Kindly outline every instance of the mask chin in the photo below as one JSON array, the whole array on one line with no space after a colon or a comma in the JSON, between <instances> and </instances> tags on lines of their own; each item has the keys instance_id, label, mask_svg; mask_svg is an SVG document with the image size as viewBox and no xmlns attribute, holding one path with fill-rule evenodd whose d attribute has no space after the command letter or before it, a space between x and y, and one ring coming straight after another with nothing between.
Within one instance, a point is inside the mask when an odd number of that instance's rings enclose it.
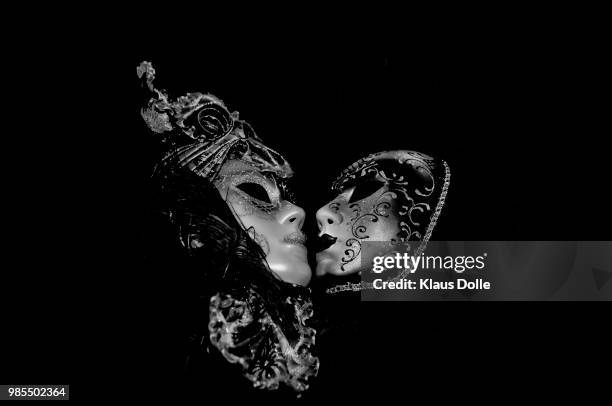
<instances>
[{"instance_id":1,"label":"mask chin","mask_svg":"<svg viewBox=\"0 0 612 406\"><path fill-rule=\"evenodd\" d=\"M285 259L284 261L271 264L269 262L269 268L285 282L302 286L307 286L310 282L312 275L311 269L305 257L304 259L290 260Z\"/></svg>"},{"instance_id":2,"label":"mask chin","mask_svg":"<svg viewBox=\"0 0 612 406\"><path fill-rule=\"evenodd\" d=\"M297 243L293 240L287 240L287 236L301 234L297 231L293 231L281 223L273 224L269 227L264 228L265 237L269 242L270 249L266 256L266 261L271 271L275 273L279 278L285 282L305 286L309 284L312 274L307 257L307 249L303 243Z\"/></svg>"}]
</instances>

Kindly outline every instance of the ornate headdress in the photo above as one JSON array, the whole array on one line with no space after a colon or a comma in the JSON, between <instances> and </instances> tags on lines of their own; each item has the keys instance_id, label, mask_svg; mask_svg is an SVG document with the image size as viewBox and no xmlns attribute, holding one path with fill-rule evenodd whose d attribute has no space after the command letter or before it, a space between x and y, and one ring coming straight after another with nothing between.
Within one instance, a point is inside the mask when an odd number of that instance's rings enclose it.
<instances>
[{"instance_id":1,"label":"ornate headdress","mask_svg":"<svg viewBox=\"0 0 612 406\"><path fill-rule=\"evenodd\" d=\"M154 87L155 71L151 63L144 61L137 68L137 75L152 94L145 107L141 108L141 114L150 129L160 136L161 141L168 150L157 170L186 167L197 174L213 181L222 165L227 159L238 158L252 165L263 172L270 172L281 178L291 177L293 173L288 163L279 153L264 145L247 121L240 120L238 112L230 112L222 101L213 95L201 93L188 93L172 101L165 92Z\"/></svg>"}]
</instances>

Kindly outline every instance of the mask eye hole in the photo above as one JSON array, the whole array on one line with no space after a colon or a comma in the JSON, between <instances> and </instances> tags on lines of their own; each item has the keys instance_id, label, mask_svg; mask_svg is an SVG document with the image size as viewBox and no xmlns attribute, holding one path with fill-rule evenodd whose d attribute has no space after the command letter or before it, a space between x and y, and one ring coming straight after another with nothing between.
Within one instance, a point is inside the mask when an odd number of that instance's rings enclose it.
<instances>
[{"instance_id":1,"label":"mask eye hole","mask_svg":"<svg viewBox=\"0 0 612 406\"><path fill-rule=\"evenodd\" d=\"M236 186L236 187L250 196L259 200L266 203L271 203L269 196L265 188L259 184L250 182L246 182Z\"/></svg>"},{"instance_id":2,"label":"mask eye hole","mask_svg":"<svg viewBox=\"0 0 612 406\"><path fill-rule=\"evenodd\" d=\"M370 196L384 186L384 182L379 181L375 179L370 179L359 183L355 188L352 193L348 203L352 203L366 198Z\"/></svg>"}]
</instances>

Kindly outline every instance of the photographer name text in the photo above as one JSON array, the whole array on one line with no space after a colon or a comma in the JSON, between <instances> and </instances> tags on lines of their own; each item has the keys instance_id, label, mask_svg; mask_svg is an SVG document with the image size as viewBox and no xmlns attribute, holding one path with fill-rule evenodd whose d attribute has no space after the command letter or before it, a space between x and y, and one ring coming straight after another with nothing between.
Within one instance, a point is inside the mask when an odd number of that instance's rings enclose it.
<instances>
[{"instance_id":1,"label":"photographer name text","mask_svg":"<svg viewBox=\"0 0 612 406\"><path fill-rule=\"evenodd\" d=\"M402 254L398 253L394 255L373 257L372 273L379 274L392 269L401 270L407 270L409 275L414 275L418 271L452 271L456 274L461 274L466 271L480 272L484 270L487 253L479 256L426 256L422 254L418 256L411 256L406 253ZM440 281L428 277L420 277L416 279L405 278L401 279L376 278L372 281L374 289L381 290L430 290L434 291L447 290L491 290L491 283L480 277L472 278L457 278L453 280Z\"/></svg>"}]
</instances>

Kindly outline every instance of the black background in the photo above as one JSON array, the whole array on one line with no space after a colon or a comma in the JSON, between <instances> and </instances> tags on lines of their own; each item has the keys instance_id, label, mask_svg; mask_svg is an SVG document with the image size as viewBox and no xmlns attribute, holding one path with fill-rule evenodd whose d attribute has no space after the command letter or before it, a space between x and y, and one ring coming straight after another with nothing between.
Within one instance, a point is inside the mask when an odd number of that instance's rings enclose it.
<instances>
[{"instance_id":1,"label":"black background","mask_svg":"<svg viewBox=\"0 0 612 406\"><path fill-rule=\"evenodd\" d=\"M423 44L414 39L393 45L382 39L380 47L353 47L337 43L304 43L291 46L236 45L223 50L196 52L180 47L135 51L134 66L144 59L152 62L157 71L156 85L176 96L192 91L210 92L221 97L231 110L238 110L263 140L288 157L296 173L296 190L308 215L307 228L314 229L314 212L325 202L328 185L341 169L371 152L395 149L414 149L445 159L450 165L452 177L448 201L434 236L439 240L538 240L604 239L605 231L591 225L609 218L604 175L607 171L602 133L595 118L603 111L598 94L597 70L602 69L600 53L586 44L559 37L546 39L536 33L522 37L457 36Z\"/></svg>"},{"instance_id":2,"label":"black background","mask_svg":"<svg viewBox=\"0 0 612 406\"><path fill-rule=\"evenodd\" d=\"M600 68L600 54L583 42L535 33L521 37L515 35L448 37L437 43L420 43L418 39L399 41L384 40L371 47L349 47L340 42L302 43L289 46L236 45L216 54L203 46L203 53L185 52L184 48L152 52L138 48L133 64L146 60L152 62L157 72L156 84L176 96L188 91L212 92L250 123L261 138L288 158L296 173L296 193L307 214L305 230L312 236L316 229L314 212L329 199L326 188L341 169L371 152L396 149L412 149L443 158L450 164L452 176L448 199L433 238L440 240L605 240L609 223L605 151L595 119L602 109L593 72ZM575 361L590 362L598 353L605 322L588 304L572 307L564 304L532 303L364 303L354 310L362 324L358 335L345 337L334 350L343 354L322 359L321 379L305 399L357 399L367 390L387 391L400 398L406 385L436 387L440 380L473 373L467 382L491 380L496 385L496 370L518 369L522 388L536 382L542 390L541 376L552 374L558 382L573 378Z\"/></svg>"},{"instance_id":3,"label":"black background","mask_svg":"<svg viewBox=\"0 0 612 406\"><path fill-rule=\"evenodd\" d=\"M30 75L30 83L59 109L36 128L37 157L14 154L20 161L20 177L14 177L16 203L28 211L24 217L6 213L20 224L9 247L19 258L14 283L3 286L12 319L2 361L5 382L70 382L73 396L104 395L97 382L127 383L117 391L150 397L174 382L172 369L157 377L137 366L140 359L166 357L164 325L155 323L149 301L158 299L153 310L161 310L166 299L163 277L145 275L139 269L139 189L155 158L155 142L149 138L134 102L137 64L148 59L157 71L156 85L176 96L192 91L212 92L250 123L264 141L287 157L296 173L296 192L307 215L306 232L315 232L314 211L327 201L326 187L342 168L374 151L409 148L445 159L452 171L448 200L432 238L440 240L609 240L608 147L609 128L604 126L606 57L596 27L579 27L569 22L556 29L537 23L529 27L523 24L441 31L435 28L378 33L374 39L369 25L335 35L315 34L316 23L296 39L278 31L268 37L211 35L204 24L197 26L201 36L159 29L152 25L116 39L124 46L108 46L90 62L82 59L79 45L66 60L51 47L37 55L46 57L47 76ZM504 387L504 396L535 387L547 394L574 388L577 376L607 365L603 357L609 354L605 307L595 303L531 303L364 303L358 310L365 323L362 331L342 348L347 365L335 365L337 376L327 373L308 398L342 398L352 391L385 388L396 398L410 398L416 390L436 394L457 387L468 396L485 387ZM17 134L23 134L43 117L40 110L21 122ZM28 64L17 58L12 62L22 69ZM552 387L543 383L544 378L553 378Z\"/></svg>"}]
</instances>

